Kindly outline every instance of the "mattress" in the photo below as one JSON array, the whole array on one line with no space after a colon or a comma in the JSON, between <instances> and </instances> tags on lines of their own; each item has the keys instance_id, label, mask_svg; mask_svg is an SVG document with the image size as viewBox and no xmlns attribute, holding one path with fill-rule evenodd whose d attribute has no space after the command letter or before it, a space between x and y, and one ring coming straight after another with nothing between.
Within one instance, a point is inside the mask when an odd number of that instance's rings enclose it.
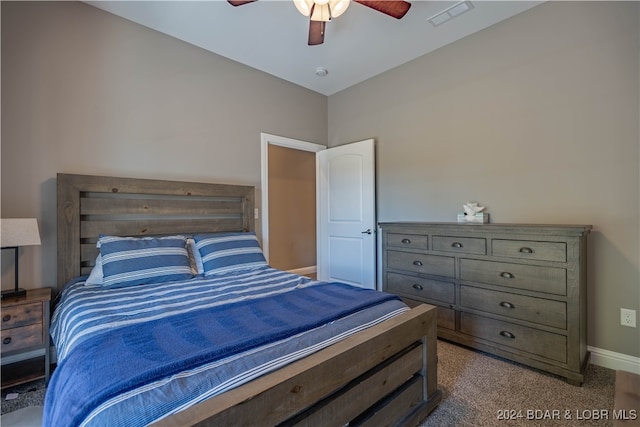
<instances>
[{"instance_id":1,"label":"mattress","mask_svg":"<svg viewBox=\"0 0 640 427\"><path fill-rule=\"evenodd\" d=\"M308 355L409 309L393 295L337 283L326 283L267 267L261 269L207 278L200 276L187 280L112 289L86 285L83 277L72 281L62 292L52 319L51 334L58 354L58 365L52 376L45 400L44 426L94 425L125 426L145 425L185 409Z\"/></svg>"}]
</instances>

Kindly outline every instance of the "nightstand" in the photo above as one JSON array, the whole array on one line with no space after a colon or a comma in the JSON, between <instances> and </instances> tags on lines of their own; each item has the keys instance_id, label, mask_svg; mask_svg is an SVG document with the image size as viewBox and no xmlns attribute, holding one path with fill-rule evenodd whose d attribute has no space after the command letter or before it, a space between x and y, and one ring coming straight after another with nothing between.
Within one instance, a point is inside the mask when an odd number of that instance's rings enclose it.
<instances>
[{"instance_id":1,"label":"nightstand","mask_svg":"<svg viewBox=\"0 0 640 427\"><path fill-rule=\"evenodd\" d=\"M0 343L1 361L1 389L43 378L48 384L50 369L50 348L49 329L51 288L46 288L28 290L26 296L6 298L1 299L0 323L1 333Z\"/></svg>"}]
</instances>

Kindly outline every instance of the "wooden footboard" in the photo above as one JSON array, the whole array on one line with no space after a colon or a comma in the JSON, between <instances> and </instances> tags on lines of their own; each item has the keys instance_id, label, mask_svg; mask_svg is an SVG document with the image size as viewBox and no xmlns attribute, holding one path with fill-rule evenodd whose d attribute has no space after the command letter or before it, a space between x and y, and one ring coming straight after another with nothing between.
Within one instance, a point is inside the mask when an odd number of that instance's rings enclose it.
<instances>
[{"instance_id":1,"label":"wooden footboard","mask_svg":"<svg viewBox=\"0 0 640 427\"><path fill-rule=\"evenodd\" d=\"M250 426L302 425L317 426L367 425L375 426L398 425L414 426L434 409L441 399L441 393L437 388L436 309L429 305L420 305L403 314L357 334L303 359L237 388L210 399L186 410L157 422L154 426L215 426Z\"/></svg>"}]
</instances>

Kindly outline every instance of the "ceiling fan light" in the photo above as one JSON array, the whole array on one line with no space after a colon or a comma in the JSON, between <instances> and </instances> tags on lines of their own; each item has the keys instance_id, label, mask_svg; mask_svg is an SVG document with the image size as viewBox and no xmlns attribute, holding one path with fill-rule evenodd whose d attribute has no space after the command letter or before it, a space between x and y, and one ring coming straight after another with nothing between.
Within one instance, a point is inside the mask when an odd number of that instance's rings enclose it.
<instances>
[{"instance_id":1,"label":"ceiling fan light","mask_svg":"<svg viewBox=\"0 0 640 427\"><path fill-rule=\"evenodd\" d=\"M332 19L338 17L344 13L348 7L350 3L350 0L329 0L329 5Z\"/></svg>"}]
</instances>

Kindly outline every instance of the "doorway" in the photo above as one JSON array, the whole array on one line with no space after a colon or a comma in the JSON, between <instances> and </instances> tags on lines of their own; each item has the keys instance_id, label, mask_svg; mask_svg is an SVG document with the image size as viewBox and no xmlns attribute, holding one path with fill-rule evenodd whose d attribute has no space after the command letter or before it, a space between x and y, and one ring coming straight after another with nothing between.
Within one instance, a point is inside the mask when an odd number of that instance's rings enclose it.
<instances>
[{"instance_id":1,"label":"doorway","mask_svg":"<svg viewBox=\"0 0 640 427\"><path fill-rule=\"evenodd\" d=\"M272 267L304 275L316 275L316 166L315 153L326 149L324 145L263 133L261 139L262 175L261 202L262 248L268 262Z\"/></svg>"}]
</instances>

